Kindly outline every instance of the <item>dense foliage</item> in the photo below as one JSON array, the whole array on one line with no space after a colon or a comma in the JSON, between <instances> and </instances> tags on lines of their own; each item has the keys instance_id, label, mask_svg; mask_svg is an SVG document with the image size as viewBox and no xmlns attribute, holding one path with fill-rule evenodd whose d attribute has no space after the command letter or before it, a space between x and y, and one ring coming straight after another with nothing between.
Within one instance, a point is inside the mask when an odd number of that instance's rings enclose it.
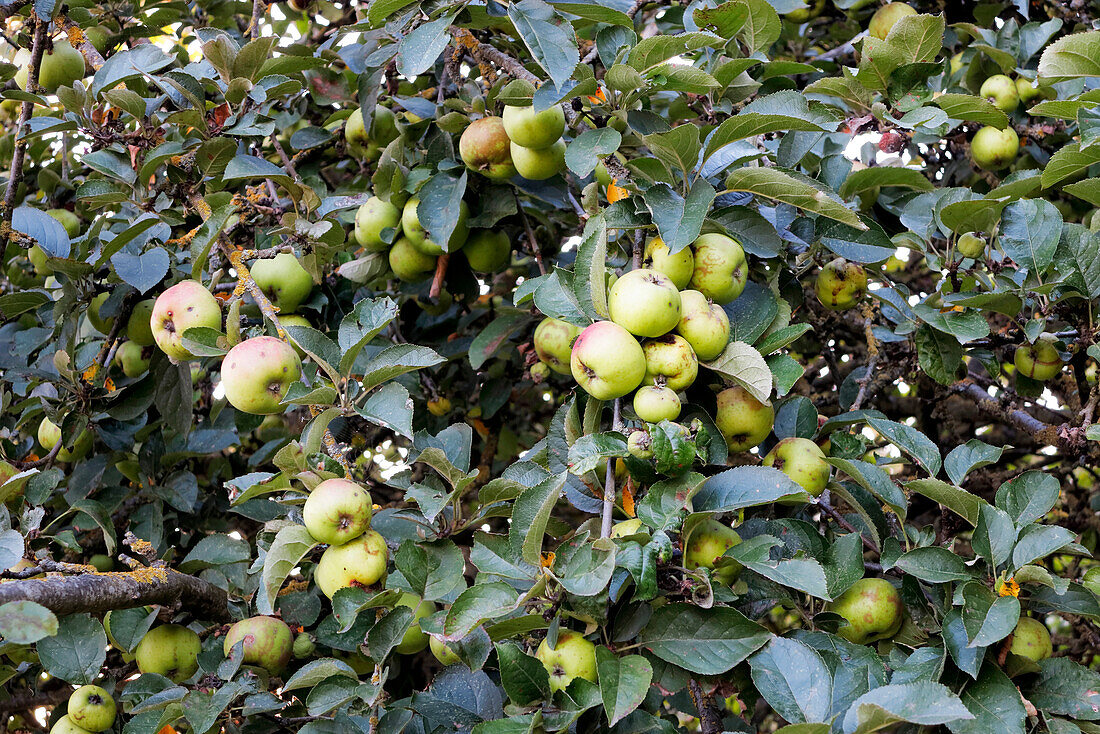
<instances>
[{"instance_id":1,"label":"dense foliage","mask_svg":"<svg viewBox=\"0 0 1100 734\"><path fill-rule=\"evenodd\" d=\"M655 732L1100 732L1098 510L1100 233L1100 13L1083 1L877 4L871 0L483 1L417 0L156 3L6 0L0 162L7 172L0 230L4 239L0 307L0 669L0 729L63 732Z\"/></svg>"}]
</instances>

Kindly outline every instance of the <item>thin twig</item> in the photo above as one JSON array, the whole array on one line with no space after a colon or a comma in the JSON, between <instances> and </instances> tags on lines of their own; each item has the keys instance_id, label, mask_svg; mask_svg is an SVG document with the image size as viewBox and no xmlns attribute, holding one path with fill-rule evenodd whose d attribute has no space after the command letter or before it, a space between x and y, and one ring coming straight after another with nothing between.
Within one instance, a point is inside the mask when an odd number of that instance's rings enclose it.
<instances>
[{"instance_id":1,"label":"thin twig","mask_svg":"<svg viewBox=\"0 0 1100 734\"><path fill-rule=\"evenodd\" d=\"M270 137L275 149L283 163L284 167L293 180L298 181L300 178L294 166L292 161L288 156L280 142L275 132L273 132Z\"/></svg>"},{"instance_id":2,"label":"thin twig","mask_svg":"<svg viewBox=\"0 0 1100 734\"><path fill-rule=\"evenodd\" d=\"M827 497L823 494L817 501L818 505L842 527L852 533L858 534L864 544L868 549L878 553L879 549L876 544L865 536L846 519L831 505Z\"/></svg>"},{"instance_id":3,"label":"thin twig","mask_svg":"<svg viewBox=\"0 0 1100 734\"><path fill-rule=\"evenodd\" d=\"M535 258L540 274L545 275L547 270L543 260L541 250L527 216L523 209L522 203L516 191L513 188L513 195L515 198L516 206L522 220L529 247Z\"/></svg>"},{"instance_id":4,"label":"thin twig","mask_svg":"<svg viewBox=\"0 0 1100 734\"><path fill-rule=\"evenodd\" d=\"M613 458L608 458L607 462L603 495L603 501L601 531L601 537L608 538L611 534L616 494L614 467L615 462ZM621 397L613 400L613 408L612 429L617 431L621 429Z\"/></svg>"}]
</instances>

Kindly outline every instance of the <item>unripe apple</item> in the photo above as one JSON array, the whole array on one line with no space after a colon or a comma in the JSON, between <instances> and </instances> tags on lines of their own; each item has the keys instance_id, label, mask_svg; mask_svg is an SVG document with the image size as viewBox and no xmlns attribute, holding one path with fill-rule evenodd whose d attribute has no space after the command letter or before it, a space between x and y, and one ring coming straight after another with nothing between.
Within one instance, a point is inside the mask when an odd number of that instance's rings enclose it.
<instances>
[{"instance_id":1,"label":"unripe apple","mask_svg":"<svg viewBox=\"0 0 1100 734\"><path fill-rule=\"evenodd\" d=\"M674 421L679 415L681 411L681 402L675 391L667 387L659 387L647 385L642 387L637 390L633 399L633 408L639 419L651 423L658 423L663 420Z\"/></svg>"},{"instance_id":2,"label":"unripe apple","mask_svg":"<svg viewBox=\"0 0 1100 734\"><path fill-rule=\"evenodd\" d=\"M774 408L769 404L761 403L741 386L735 385L720 392L717 396L716 426L723 436L730 451L737 452L746 451L760 444L771 432L774 421Z\"/></svg>"},{"instance_id":3,"label":"unripe apple","mask_svg":"<svg viewBox=\"0 0 1100 734\"><path fill-rule=\"evenodd\" d=\"M419 653L429 645L429 637L420 627L419 621L435 612L435 605L409 593L403 593L395 605L414 609L413 619L400 642L393 648L398 654L408 655Z\"/></svg>"},{"instance_id":4,"label":"unripe apple","mask_svg":"<svg viewBox=\"0 0 1100 734\"><path fill-rule=\"evenodd\" d=\"M399 233L400 229L401 214L394 205L375 196L373 196L356 211L354 234L359 245L370 251L382 251L387 249L390 245L382 239L382 231L387 228L391 228Z\"/></svg>"},{"instance_id":5,"label":"unripe apple","mask_svg":"<svg viewBox=\"0 0 1100 734\"><path fill-rule=\"evenodd\" d=\"M892 2L876 10L869 23L868 32L871 36L881 39L886 39L891 29L901 18L912 15L916 15L917 11L907 4L899 2Z\"/></svg>"},{"instance_id":6,"label":"unripe apple","mask_svg":"<svg viewBox=\"0 0 1100 734\"><path fill-rule=\"evenodd\" d=\"M504 109L502 118L505 131L510 141L525 148L540 149L549 147L562 137L566 122L564 112L560 105L554 105L540 112L535 112L534 106L516 106L506 105Z\"/></svg>"},{"instance_id":7,"label":"unripe apple","mask_svg":"<svg viewBox=\"0 0 1100 734\"><path fill-rule=\"evenodd\" d=\"M385 147L400 135L400 128L395 114L390 108L379 105L374 108L369 134L370 138L381 147Z\"/></svg>"},{"instance_id":8,"label":"unripe apple","mask_svg":"<svg viewBox=\"0 0 1100 734\"><path fill-rule=\"evenodd\" d=\"M427 408L430 413L438 418L446 415L452 410L452 404L449 398L443 396L430 399L427 403Z\"/></svg>"},{"instance_id":9,"label":"unripe apple","mask_svg":"<svg viewBox=\"0 0 1100 734\"><path fill-rule=\"evenodd\" d=\"M325 479L314 488L307 498L303 510L304 523L311 536L319 542L334 545L342 545L360 536L369 529L372 513L372 500L368 491L357 483L341 478Z\"/></svg>"},{"instance_id":10,"label":"unripe apple","mask_svg":"<svg viewBox=\"0 0 1100 734\"><path fill-rule=\"evenodd\" d=\"M50 734L94 734L88 730L81 727L74 722L68 714L59 718L50 730Z\"/></svg>"},{"instance_id":11,"label":"unripe apple","mask_svg":"<svg viewBox=\"0 0 1100 734\"><path fill-rule=\"evenodd\" d=\"M101 687L93 685L84 685L73 692L68 701L67 708L67 716L76 725L90 732L100 732L111 728L116 718L116 703L109 693Z\"/></svg>"},{"instance_id":12,"label":"unripe apple","mask_svg":"<svg viewBox=\"0 0 1100 734\"><path fill-rule=\"evenodd\" d=\"M165 676L178 683L190 678L198 669L198 656L201 651L201 641L198 635L185 627L173 624L169 624L153 628L142 638L135 651L135 657L139 670L143 673L153 673Z\"/></svg>"},{"instance_id":13,"label":"unripe apple","mask_svg":"<svg viewBox=\"0 0 1100 734\"><path fill-rule=\"evenodd\" d=\"M1039 620L1027 617L1021 617L1014 629L1010 652L1029 659L1036 663L1050 657L1053 652L1051 637L1045 625Z\"/></svg>"},{"instance_id":14,"label":"unripe apple","mask_svg":"<svg viewBox=\"0 0 1100 734\"><path fill-rule=\"evenodd\" d=\"M407 282L417 282L425 279L435 270L437 258L423 253L415 247L408 237L401 237L395 242L388 255L388 260L391 270L398 279Z\"/></svg>"},{"instance_id":15,"label":"unripe apple","mask_svg":"<svg viewBox=\"0 0 1100 734\"><path fill-rule=\"evenodd\" d=\"M309 657L316 651L316 644L314 638L306 632L300 632L295 638L292 647L292 654L295 659L300 659Z\"/></svg>"},{"instance_id":16,"label":"unripe apple","mask_svg":"<svg viewBox=\"0 0 1100 734\"><path fill-rule=\"evenodd\" d=\"M460 657L450 646L434 637L430 637L429 644L432 653L441 664L445 666L450 666L460 663Z\"/></svg>"},{"instance_id":17,"label":"unripe apple","mask_svg":"<svg viewBox=\"0 0 1100 734\"><path fill-rule=\"evenodd\" d=\"M62 462L78 461L86 456L92 448L94 438L89 428L85 428L73 445L72 449L62 447L57 454L57 459ZM55 424L47 417L43 417L37 431L37 438L42 447L48 452L62 439L60 427Z\"/></svg>"},{"instance_id":18,"label":"unripe apple","mask_svg":"<svg viewBox=\"0 0 1100 734\"><path fill-rule=\"evenodd\" d=\"M536 385L548 379L552 371L550 367L545 362L539 361L529 367L529 374L532 380Z\"/></svg>"},{"instance_id":19,"label":"unripe apple","mask_svg":"<svg viewBox=\"0 0 1100 734\"><path fill-rule=\"evenodd\" d=\"M291 657L293 645L293 634L289 626L281 620L270 616L257 616L249 619L241 620L230 627L223 641L223 652L228 658L235 644L242 641L242 663L263 668L273 675L278 675L284 670Z\"/></svg>"},{"instance_id":20,"label":"unripe apple","mask_svg":"<svg viewBox=\"0 0 1100 734\"><path fill-rule=\"evenodd\" d=\"M642 348L646 359L646 370L645 383L650 384L659 384L663 383L675 393L685 390L693 384L698 374L698 359L687 340L677 334L667 334L661 337L646 341Z\"/></svg>"},{"instance_id":21,"label":"unripe apple","mask_svg":"<svg viewBox=\"0 0 1100 734\"><path fill-rule=\"evenodd\" d=\"M867 276L862 266L838 257L824 266L818 274L815 284L815 289L818 300L827 309L837 311L845 310L854 307L863 299L867 291Z\"/></svg>"},{"instance_id":22,"label":"unripe apple","mask_svg":"<svg viewBox=\"0 0 1100 734\"><path fill-rule=\"evenodd\" d=\"M681 316L680 294L672 280L662 273L648 269L631 270L618 278L608 292L608 308L611 320L636 336L654 337L666 334L675 328Z\"/></svg>"},{"instance_id":23,"label":"unripe apple","mask_svg":"<svg viewBox=\"0 0 1100 734\"><path fill-rule=\"evenodd\" d=\"M951 75L957 75L963 68L962 52L960 51L951 56L949 63L949 70Z\"/></svg>"},{"instance_id":24,"label":"unripe apple","mask_svg":"<svg viewBox=\"0 0 1100 734\"><path fill-rule=\"evenodd\" d=\"M338 546L330 546L323 554L314 571L314 579L323 593L330 598L340 589L355 586L370 587L385 577L388 558L388 550L384 537L375 531L369 530L362 535L346 544Z\"/></svg>"},{"instance_id":25,"label":"unripe apple","mask_svg":"<svg viewBox=\"0 0 1100 734\"><path fill-rule=\"evenodd\" d=\"M537 355L542 362L556 372L563 374L571 374L570 361L573 344L581 332L579 327L567 322L553 318L546 318L536 327L533 338L533 344Z\"/></svg>"},{"instance_id":26,"label":"unripe apple","mask_svg":"<svg viewBox=\"0 0 1100 734\"><path fill-rule=\"evenodd\" d=\"M182 336L188 329L204 327L220 330L222 323L221 309L218 301L199 281L185 280L167 289L157 297L150 320L153 336L158 347L174 361L192 360L196 357L182 345Z\"/></svg>"},{"instance_id":27,"label":"unripe apple","mask_svg":"<svg viewBox=\"0 0 1100 734\"><path fill-rule=\"evenodd\" d=\"M28 251L27 256L29 260L34 268L36 274L40 276L48 276L52 274L53 270L48 261L48 257L44 250L38 245L33 245Z\"/></svg>"},{"instance_id":28,"label":"unripe apple","mask_svg":"<svg viewBox=\"0 0 1100 734\"><path fill-rule=\"evenodd\" d=\"M791 22L801 24L820 16L824 10L825 4L825 0L811 0L809 7L798 8L787 13L782 17Z\"/></svg>"},{"instance_id":29,"label":"unripe apple","mask_svg":"<svg viewBox=\"0 0 1100 734\"><path fill-rule=\"evenodd\" d=\"M786 474L810 494L815 497L819 496L824 490L829 481L830 468L820 447L811 440L797 437L788 437L778 442L761 462L766 466L773 466Z\"/></svg>"},{"instance_id":30,"label":"unripe apple","mask_svg":"<svg viewBox=\"0 0 1100 734\"><path fill-rule=\"evenodd\" d=\"M654 270L664 274L673 282L677 289L684 289L690 281L694 270L694 258L690 247L685 247L673 255L660 237L653 237L647 243L644 251L642 263L643 268Z\"/></svg>"},{"instance_id":31,"label":"unripe apple","mask_svg":"<svg viewBox=\"0 0 1100 734\"><path fill-rule=\"evenodd\" d=\"M463 132L459 142L459 155L468 168L492 180L505 181L516 175L517 169L512 160L511 145L503 120L499 117L489 116L472 122Z\"/></svg>"},{"instance_id":32,"label":"unripe apple","mask_svg":"<svg viewBox=\"0 0 1100 734\"><path fill-rule=\"evenodd\" d=\"M1081 583L1086 589L1096 596L1100 597L1100 566L1093 566L1084 573Z\"/></svg>"},{"instance_id":33,"label":"unripe apple","mask_svg":"<svg viewBox=\"0 0 1100 734\"><path fill-rule=\"evenodd\" d=\"M720 305L732 302L743 292L746 284L748 267L744 251L740 244L736 240L721 234L712 233L702 235L693 242L693 271L689 286Z\"/></svg>"},{"instance_id":34,"label":"unripe apple","mask_svg":"<svg viewBox=\"0 0 1100 734\"><path fill-rule=\"evenodd\" d=\"M292 384L301 378L301 363L291 344L274 337L262 336L245 340L234 346L223 359L221 373L221 383L226 398L237 410L256 415L267 415L281 413L286 409L279 404Z\"/></svg>"},{"instance_id":35,"label":"unripe apple","mask_svg":"<svg viewBox=\"0 0 1100 734\"><path fill-rule=\"evenodd\" d=\"M1018 107L1020 99L1016 84L1011 78L1003 74L996 74L986 79L981 85L979 94L996 107L1006 112L1010 112Z\"/></svg>"},{"instance_id":36,"label":"unripe apple","mask_svg":"<svg viewBox=\"0 0 1100 734\"><path fill-rule=\"evenodd\" d=\"M152 346L155 342L151 323L155 301L151 299L145 299L135 305L127 322L127 336L129 340L141 346Z\"/></svg>"},{"instance_id":37,"label":"unripe apple","mask_svg":"<svg viewBox=\"0 0 1100 734\"><path fill-rule=\"evenodd\" d=\"M113 327L114 317L108 317L104 318L101 314L101 309L111 294L107 292L102 292L93 297L89 305L87 312L88 319L92 326L100 333L104 335L108 335Z\"/></svg>"},{"instance_id":38,"label":"unripe apple","mask_svg":"<svg viewBox=\"0 0 1100 734\"><path fill-rule=\"evenodd\" d=\"M549 684L552 693L566 688L573 679L579 677L594 683L598 680L594 645L577 632L569 630L560 630L558 634L556 648L552 649L544 639L537 649L535 656L543 664L549 675Z\"/></svg>"},{"instance_id":39,"label":"unripe apple","mask_svg":"<svg viewBox=\"0 0 1100 734\"><path fill-rule=\"evenodd\" d=\"M344 128L344 134L347 150L355 159L364 160L368 158L368 148L369 140L361 107L356 107L346 120Z\"/></svg>"},{"instance_id":40,"label":"unripe apple","mask_svg":"<svg viewBox=\"0 0 1100 734\"><path fill-rule=\"evenodd\" d=\"M1023 77L1018 77L1015 82L1017 93L1021 103L1026 106L1031 102L1037 99L1052 99L1055 95L1054 91L1048 87L1040 87L1030 80Z\"/></svg>"},{"instance_id":41,"label":"unripe apple","mask_svg":"<svg viewBox=\"0 0 1100 734\"><path fill-rule=\"evenodd\" d=\"M427 238L428 234L419 221L418 210L420 200L414 197L408 200L403 208L401 220L404 235L418 251L426 255L437 256L443 253L443 248ZM468 221L469 213L469 208L465 201L461 201L459 208L459 213L456 225L448 241L448 252L454 252L462 248L469 235Z\"/></svg>"},{"instance_id":42,"label":"unripe apple","mask_svg":"<svg viewBox=\"0 0 1100 734\"><path fill-rule=\"evenodd\" d=\"M1020 373L1032 379L1039 381L1046 381L1057 375L1061 370L1063 365L1061 357L1054 344L1055 338L1051 335L1044 334L1033 344L1025 344L1016 348L1014 355L1014 364Z\"/></svg>"},{"instance_id":43,"label":"unripe apple","mask_svg":"<svg viewBox=\"0 0 1100 734\"><path fill-rule=\"evenodd\" d=\"M127 341L120 345L116 351L115 362L122 370L124 375L131 378L139 377L147 372L149 368L152 354L151 348L143 347L132 341Z\"/></svg>"},{"instance_id":44,"label":"unripe apple","mask_svg":"<svg viewBox=\"0 0 1100 734\"><path fill-rule=\"evenodd\" d=\"M714 519L710 518L695 526L684 542L683 555L684 567L688 569L703 568L714 569L718 561L728 549L741 543L741 537L737 532ZM733 584L743 567L735 562L731 565L726 565L713 576L717 581L727 584Z\"/></svg>"},{"instance_id":45,"label":"unripe apple","mask_svg":"<svg viewBox=\"0 0 1100 734\"><path fill-rule=\"evenodd\" d=\"M960 235L956 244L956 248L961 256L976 259L981 257L985 252L985 239L972 232L968 232Z\"/></svg>"},{"instance_id":46,"label":"unripe apple","mask_svg":"<svg viewBox=\"0 0 1100 734\"><path fill-rule=\"evenodd\" d=\"M645 355L637 341L626 329L611 321L599 321L584 329L573 343L570 364L574 379L590 395L600 400L609 400L626 395L639 386L645 377L646 365Z\"/></svg>"},{"instance_id":47,"label":"unripe apple","mask_svg":"<svg viewBox=\"0 0 1100 734\"><path fill-rule=\"evenodd\" d=\"M640 532L643 528L642 521L636 517L613 524L610 537L615 538L629 537Z\"/></svg>"},{"instance_id":48,"label":"unripe apple","mask_svg":"<svg viewBox=\"0 0 1100 734\"><path fill-rule=\"evenodd\" d=\"M76 214L66 209L53 208L45 211L61 224L70 238L75 238L79 236L80 232L80 220Z\"/></svg>"},{"instance_id":49,"label":"unripe apple","mask_svg":"<svg viewBox=\"0 0 1100 734\"><path fill-rule=\"evenodd\" d=\"M628 436L627 449L630 455L638 459L645 460L653 458L652 441L647 431L639 429L634 431Z\"/></svg>"},{"instance_id":50,"label":"unripe apple","mask_svg":"<svg viewBox=\"0 0 1100 734\"><path fill-rule=\"evenodd\" d=\"M97 569L97 571L101 573L106 573L112 571L114 567L114 560L109 556L105 554L94 554L89 559L88 563Z\"/></svg>"},{"instance_id":51,"label":"unripe apple","mask_svg":"<svg viewBox=\"0 0 1100 734\"><path fill-rule=\"evenodd\" d=\"M510 155L516 171L519 175L526 179L535 181L548 179L560 173L565 167L565 154L566 146L564 141L559 140L548 147L540 149L529 148L521 146L513 141L510 145Z\"/></svg>"},{"instance_id":52,"label":"unripe apple","mask_svg":"<svg viewBox=\"0 0 1100 734\"><path fill-rule=\"evenodd\" d=\"M714 303L699 291L686 290L680 292L681 304L681 315L676 330L691 346L700 361L709 361L715 359L723 353L729 341L730 326L728 316L722 307Z\"/></svg>"},{"instance_id":53,"label":"unripe apple","mask_svg":"<svg viewBox=\"0 0 1100 734\"><path fill-rule=\"evenodd\" d=\"M511 242L506 232L499 230L482 229L477 231L467 241L462 250L472 270L481 273L492 273L503 269L510 264L512 248Z\"/></svg>"},{"instance_id":54,"label":"unripe apple","mask_svg":"<svg viewBox=\"0 0 1100 734\"><path fill-rule=\"evenodd\" d=\"M83 56L78 50L74 49L66 39L59 38L52 41L52 47L43 55L39 72L38 84L49 94L54 94L60 86L71 86L76 81L84 77L85 65ZM31 57L29 50L21 49L16 55L12 63L20 67L15 76L15 81L21 89L26 90L29 74L29 68Z\"/></svg>"},{"instance_id":55,"label":"unripe apple","mask_svg":"<svg viewBox=\"0 0 1100 734\"><path fill-rule=\"evenodd\" d=\"M250 272L255 282L274 305L283 313L293 313L309 295L314 285L312 277L292 253L278 253L274 258L261 260L253 264Z\"/></svg>"},{"instance_id":56,"label":"unripe apple","mask_svg":"<svg viewBox=\"0 0 1100 734\"><path fill-rule=\"evenodd\" d=\"M888 580L876 578L865 578L858 581L827 606L828 610L840 615L849 623L838 630L837 634L855 644L865 644L892 637L901 627L904 617L904 608L899 592Z\"/></svg>"},{"instance_id":57,"label":"unripe apple","mask_svg":"<svg viewBox=\"0 0 1100 734\"><path fill-rule=\"evenodd\" d=\"M987 126L978 130L971 141L971 155L974 162L978 167L987 170L998 170L1005 167L1016 159L1019 149L1019 139L1015 130L1009 127L1003 131L991 126Z\"/></svg>"}]
</instances>

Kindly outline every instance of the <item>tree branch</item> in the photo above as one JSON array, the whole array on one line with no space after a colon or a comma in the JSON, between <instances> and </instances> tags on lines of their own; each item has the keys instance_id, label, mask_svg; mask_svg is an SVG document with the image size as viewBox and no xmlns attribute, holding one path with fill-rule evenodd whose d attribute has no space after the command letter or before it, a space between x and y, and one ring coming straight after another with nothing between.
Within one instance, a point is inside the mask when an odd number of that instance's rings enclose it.
<instances>
[{"instance_id":1,"label":"tree branch","mask_svg":"<svg viewBox=\"0 0 1100 734\"><path fill-rule=\"evenodd\" d=\"M61 14L57 17L56 21L60 28L66 32L70 45L79 50L93 70L97 71L105 64L105 59L89 40L83 30L65 15Z\"/></svg>"},{"instance_id":2,"label":"tree branch","mask_svg":"<svg viewBox=\"0 0 1100 734\"><path fill-rule=\"evenodd\" d=\"M1050 425L1041 421L1025 411L1010 407L987 393L983 388L971 381L967 380L956 384L952 390L973 400L981 412L996 420L1005 421L1027 434L1037 443L1058 447L1064 451L1073 455L1080 455L1088 445L1084 437L1084 428L1076 427Z\"/></svg>"},{"instance_id":3,"label":"tree branch","mask_svg":"<svg viewBox=\"0 0 1100 734\"><path fill-rule=\"evenodd\" d=\"M613 523L613 517L616 493L615 474L614 470L615 460L609 456L607 461L603 499L601 530L601 537L605 538L610 537ZM621 430L621 397L613 400L613 409L612 430Z\"/></svg>"},{"instance_id":4,"label":"tree branch","mask_svg":"<svg viewBox=\"0 0 1100 734\"><path fill-rule=\"evenodd\" d=\"M17 133L11 168L3 201L3 221L5 232L10 230L18 189L24 175L24 165L27 147L26 135L28 123L33 113L34 103L30 101L24 101L21 106L19 120L16 127ZM39 73L48 37L49 20L38 19L35 28L28 71L27 92L35 92L38 88Z\"/></svg>"}]
</instances>

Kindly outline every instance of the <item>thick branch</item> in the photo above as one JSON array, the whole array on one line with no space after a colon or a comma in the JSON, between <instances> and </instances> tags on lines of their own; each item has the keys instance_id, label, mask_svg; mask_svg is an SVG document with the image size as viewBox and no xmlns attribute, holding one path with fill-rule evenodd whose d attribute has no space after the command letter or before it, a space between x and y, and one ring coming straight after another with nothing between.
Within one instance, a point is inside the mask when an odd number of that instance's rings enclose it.
<instances>
[{"instance_id":1,"label":"thick branch","mask_svg":"<svg viewBox=\"0 0 1100 734\"><path fill-rule=\"evenodd\" d=\"M1086 446L1082 428L1065 426L1059 427L1045 423L1023 410L1009 407L990 395L980 386L968 380L954 385L953 390L973 400L981 412L994 419L1008 422L1028 435L1037 443L1058 447L1074 455L1080 454Z\"/></svg>"},{"instance_id":2,"label":"thick branch","mask_svg":"<svg viewBox=\"0 0 1100 734\"><path fill-rule=\"evenodd\" d=\"M57 24L65 31L72 46L80 51L92 69L97 71L105 64L105 59L89 40L83 30L63 14L57 17Z\"/></svg>"}]
</instances>

